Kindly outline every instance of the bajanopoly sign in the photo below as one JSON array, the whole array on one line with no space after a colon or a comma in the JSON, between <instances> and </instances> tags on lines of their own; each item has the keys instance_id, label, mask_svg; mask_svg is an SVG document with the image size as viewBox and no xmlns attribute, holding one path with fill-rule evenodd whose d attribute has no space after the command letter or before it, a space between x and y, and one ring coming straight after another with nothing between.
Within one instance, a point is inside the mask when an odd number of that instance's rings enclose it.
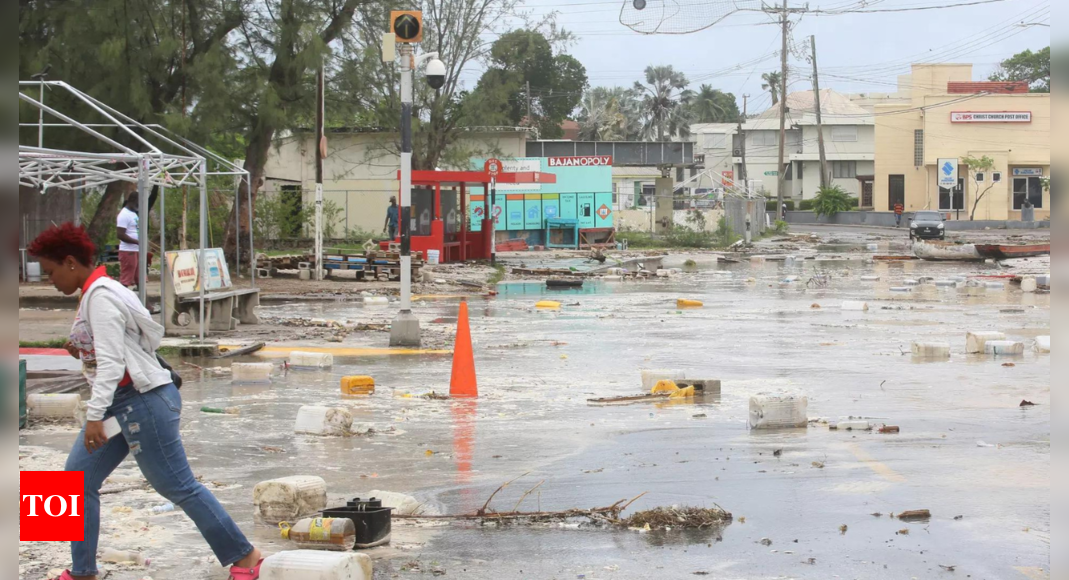
<instances>
[{"instance_id":1,"label":"bajanopoly sign","mask_svg":"<svg viewBox=\"0 0 1069 580\"><path fill-rule=\"evenodd\" d=\"M1032 123L1032 112L1007 112L951 112L951 123Z\"/></svg>"},{"instance_id":2,"label":"bajanopoly sign","mask_svg":"<svg viewBox=\"0 0 1069 580\"><path fill-rule=\"evenodd\" d=\"M613 156L579 156L577 157L548 157L548 167L607 167L613 165Z\"/></svg>"},{"instance_id":3,"label":"bajanopoly sign","mask_svg":"<svg viewBox=\"0 0 1069 580\"><path fill-rule=\"evenodd\" d=\"M198 262L200 250L186 250L166 252L166 264L176 295L182 296L195 293L200 291L199 277L200 271ZM205 272L207 279L205 286L205 291L212 291L231 287L231 282L227 265L221 249L205 249Z\"/></svg>"}]
</instances>

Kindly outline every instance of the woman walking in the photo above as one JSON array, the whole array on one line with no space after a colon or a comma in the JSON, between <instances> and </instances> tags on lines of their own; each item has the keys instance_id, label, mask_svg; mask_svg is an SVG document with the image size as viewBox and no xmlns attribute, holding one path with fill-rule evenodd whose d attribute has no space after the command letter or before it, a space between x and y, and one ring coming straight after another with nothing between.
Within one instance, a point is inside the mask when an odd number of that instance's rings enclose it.
<instances>
[{"instance_id":1,"label":"woman walking","mask_svg":"<svg viewBox=\"0 0 1069 580\"><path fill-rule=\"evenodd\" d=\"M72 542L73 570L65 572L58 580L98 580L97 553L100 528L100 489L105 479L131 454L146 478L156 491L187 513L224 567L230 566L231 580L257 580L262 561L260 552L251 545L215 497L195 479L189 465L179 432L182 400L168 370L162 367L155 356L164 332L132 292L107 276L104 267L94 269L95 248L84 229L68 223L45 231L28 248L59 291L68 296L83 292L66 349L83 363L83 372L92 392L88 407L88 420L66 463L65 471L85 473L85 527L84 542ZM103 422L113 418L117 420L122 433L108 439Z\"/></svg>"}]
</instances>

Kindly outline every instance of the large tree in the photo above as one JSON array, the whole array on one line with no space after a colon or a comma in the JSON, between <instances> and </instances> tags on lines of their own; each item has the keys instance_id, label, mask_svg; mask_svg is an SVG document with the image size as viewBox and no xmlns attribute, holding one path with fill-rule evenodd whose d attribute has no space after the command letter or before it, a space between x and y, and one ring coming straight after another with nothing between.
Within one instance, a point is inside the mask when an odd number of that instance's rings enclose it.
<instances>
[{"instance_id":1,"label":"large tree","mask_svg":"<svg viewBox=\"0 0 1069 580\"><path fill-rule=\"evenodd\" d=\"M580 138L584 140L605 141L618 141L637 140L641 138L642 125L641 120L641 103L638 95L634 90L620 87L594 87L586 92L581 102L577 120L580 126Z\"/></svg>"},{"instance_id":2,"label":"large tree","mask_svg":"<svg viewBox=\"0 0 1069 580\"><path fill-rule=\"evenodd\" d=\"M780 72L769 72L762 75L763 84L762 85L762 90L767 90L770 94L772 102L772 106L774 107L779 104L781 83L782 76Z\"/></svg>"},{"instance_id":3,"label":"large tree","mask_svg":"<svg viewBox=\"0 0 1069 580\"><path fill-rule=\"evenodd\" d=\"M741 116L735 96L730 93L725 93L708 85L703 84L694 95L690 103L690 110L693 121L697 123L729 123L738 121Z\"/></svg>"},{"instance_id":4,"label":"large tree","mask_svg":"<svg viewBox=\"0 0 1069 580\"><path fill-rule=\"evenodd\" d=\"M586 69L572 56L562 53L555 54L549 40L542 32L535 30L516 30L502 36L493 43L488 59L489 67L481 78L475 90L475 97L481 99L482 114L490 124L535 126L543 138L559 138L562 134L561 124L577 107L587 84Z\"/></svg>"},{"instance_id":5,"label":"large tree","mask_svg":"<svg viewBox=\"0 0 1069 580\"><path fill-rule=\"evenodd\" d=\"M689 135L690 118L688 112L688 106L693 94L686 89L689 83L684 74L676 70L671 66L649 66L645 71L645 83L635 82L634 90L641 95L643 122L643 137L647 140L665 141L670 138L681 138Z\"/></svg>"},{"instance_id":6,"label":"large tree","mask_svg":"<svg viewBox=\"0 0 1069 580\"><path fill-rule=\"evenodd\" d=\"M991 81L1027 81L1033 93L1049 93L1051 89L1051 63L1050 46L1037 52L1026 50L1011 57L1001 62L998 70L989 77Z\"/></svg>"}]
</instances>

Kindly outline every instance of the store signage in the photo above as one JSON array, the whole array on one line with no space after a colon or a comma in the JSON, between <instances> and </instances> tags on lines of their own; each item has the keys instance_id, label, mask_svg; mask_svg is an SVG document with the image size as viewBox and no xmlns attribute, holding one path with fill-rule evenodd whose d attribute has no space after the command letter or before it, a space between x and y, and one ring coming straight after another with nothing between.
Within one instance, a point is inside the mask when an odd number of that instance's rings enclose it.
<instances>
[{"instance_id":1,"label":"store signage","mask_svg":"<svg viewBox=\"0 0 1069 580\"><path fill-rule=\"evenodd\" d=\"M607 167L613 165L613 156L580 156L578 157L552 157L548 158L548 163L549 167Z\"/></svg>"},{"instance_id":2,"label":"store signage","mask_svg":"<svg viewBox=\"0 0 1069 580\"><path fill-rule=\"evenodd\" d=\"M598 216L603 220L607 220L612 213L612 211L607 205L603 204L597 211Z\"/></svg>"},{"instance_id":3,"label":"store signage","mask_svg":"<svg viewBox=\"0 0 1069 580\"><path fill-rule=\"evenodd\" d=\"M955 158L942 158L938 160L937 168L938 172L938 184L941 189L954 190L958 185L959 179L958 174L959 160Z\"/></svg>"},{"instance_id":4,"label":"store signage","mask_svg":"<svg viewBox=\"0 0 1069 580\"><path fill-rule=\"evenodd\" d=\"M1032 123L1032 112L951 112L951 123Z\"/></svg>"},{"instance_id":5,"label":"store signage","mask_svg":"<svg viewBox=\"0 0 1069 580\"><path fill-rule=\"evenodd\" d=\"M1014 168L1012 171L1014 177L1041 177L1045 174L1042 168Z\"/></svg>"}]
</instances>

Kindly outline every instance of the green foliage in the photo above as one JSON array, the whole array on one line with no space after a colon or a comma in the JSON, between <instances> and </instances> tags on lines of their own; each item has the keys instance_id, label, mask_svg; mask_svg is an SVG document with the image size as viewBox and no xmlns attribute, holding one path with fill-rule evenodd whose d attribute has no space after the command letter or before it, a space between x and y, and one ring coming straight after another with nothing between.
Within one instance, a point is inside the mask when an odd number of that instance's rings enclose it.
<instances>
[{"instance_id":1,"label":"green foliage","mask_svg":"<svg viewBox=\"0 0 1069 580\"><path fill-rule=\"evenodd\" d=\"M774 224L773 230L772 230L775 234L782 235L789 233L790 229L789 224L785 221L781 220L777 220Z\"/></svg>"},{"instance_id":2,"label":"green foliage","mask_svg":"<svg viewBox=\"0 0 1069 580\"><path fill-rule=\"evenodd\" d=\"M763 81L762 90L766 90L770 92L772 103L774 107L779 103L782 76L780 71L773 72L765 73L761 76Z\"/></svg>"},{"instance_id":3,"label":"green foliage","mask_svg":"<svg viewBox=\"0 0 1069 580\"><path fill-rule=\"evenodd\" d=\"M1049 46L1037 52L1026 50L1012 57L1001 62L998 70L988 78L992 81L1010 82L1017 81L1025 81L1029 82L1031 93L1051 93L1051 58Z\"/></svg>"},{"instance_id":4,"label":"green foliage","mask_svg":"<svg viewBox=\"0 0 1069 580\"><path fill-rule=\"evenodd\" d=\"M504 280L506 276L506 269L503 265L499 265L495 266L495 272L488 278L487 283L488 286L495 286Z\"/></svg>"},{"instance_id":5,"label":"green foliage","mask_svg":"<svg viewBox=\"0 0 1069 580\"><path fill-rule=\"evenodd\" d=\"M726 216L722 216L719 221L717 230L713 234L714 238L714 242L717 247L724 248L728 247L739 241L742 238L736 234L730 226Z\"/></svg>"},{"instance_id":6,"label":"green foliage","mask_svg":"<svg viewBox=\"0 0 1069 580\"><path fill-rule=\"evenodd\" d=\"M672 66L650 66L645 69L645 83L635 82L634 91L641 96L641 109L643 121L642 135L644 139L654 141L664 141L674 138L688 137L689 133L690 117L688 107L693 95L687 88L689 82L683 73L675 70Z\"/></svg>"},{"instance_id":7,"label":"green foliage","mask_svg":"<svg viewBox=\"0 0 1069 580\"><path fill-rule=\"evenodd\" d=\"M849 211L852 208L851 197L841 186L836 185L829 187L821 188L814 200L813 209L817 216L826 216L831 217L836 215L841 212Z\"/></svg>"},{"instance_id":8,"label":"green foliage","mask_svg":"<svg viewBox=\"0 0 1069 580\"><path fill-rule=\"evenodd\" d=\"M276 195L260 195L256 201L256 208L253 228L255 237L264 240L290 239L303 237L302 227L308 222L308 211L304 208L299 196Z\"/></svg>"},{"instance_id":9,"label":"green foliage","mask_svg":"<svg viewBox=\"0 0 1069 580\"><path fill-rule=\"evenodd\" d=\"M817 204L817 200L815 199L802 200L798 205L798 209L801 211L815 211ZM849 198L850 210L859 208L860 199L851 196Z\"/></svg>"},{"instance_id":10,"label":"green foliage","mask_svg":"<svg viewBox=\"0 0 1069 580\"><path fill-rule=\"evenodd\" d=\"M41 341L19 341L19 348L42 349L60 349L64 348L67 342L67 338L58 338L54 339Z\"/></svg>"},{"instance_id":11,"label":"green foliage","mask_svg":"<svg viewBox=\"0 0 1069 580\"><path fill-rule=\"evenodd\" d=\"M577 120L580 126L580 136L581 140L606 141L618 141L639 140L641 136L641 104L637 93L632 89L617 87L595 87L585 93L580 104L580 110Z\"/></svg>"},{"instance_id":12,"label":"green foliage","mask_svg":"<svg viewBox=\"0 0 1069 580\"><path fill-rule=\"evenodd\" d=\"M738 121L741 116L735 96L730 93L725 93L708 85L703 84L689 103L689 114L694 123L725 123Z\"/></svg>"},{"instance_id":13,"label":"green foliage","mask_svg":"<svg viewBox=\"0 0 1069 580\"><path fill-rule=\"evenodd\" d=\"M970 155L962 159L961 163L967 166L969 171L969 177L973 184L973 192L977 192L972 210L970 214L970 221L974 221L981 201L994 187L994 182L989 175L986 181L986 186L977 180L977 174L987 174L991 172L995 169L995 161L990 157L985 155L979 158Z\"/></svg>"},{"instance_id":14,"label":"green foliage","mask_svg":"<svg viewBox=\"0 0 1069 580\"><path fill-rule=\"evenodd\" d=\"M340 233L337 226L342 219L345 210L332 200L324 200L323 205L322 218L323 222L323 236L325 240L339 239L335 235ZM310 237L314 237L316 221L315 211L314 207L307 209L302 212L305 217L305 227Z\"/></svg>"},{"instance_id":15,"label":"green foliage","mask_svg":"<svg viewBox=\"0 0 1069 580\"><path fill-rule=\"evenodd\" d=\"M697 232L705 232L707 225L707 221L703 211L693 210L687 213L686 220L687 223L690 228Z\"/></svg>"},{"instance_id":16,"label":"green foliage","mask_svg":"<svg viewBox=\"0 0 1069 580\"><path fill-rule=\"evenodd\" d=\"M778 200L773 199L766 202L766 211L771 212L776 212L778 216L779 209L778 206ZM787 205L788 211L794 211L796 206L794 200L785 200L783 204ZM802 204L803 205L802 209L806 209L804 206L806 201L803 201Z\"/></svg>"}]
</instances>

